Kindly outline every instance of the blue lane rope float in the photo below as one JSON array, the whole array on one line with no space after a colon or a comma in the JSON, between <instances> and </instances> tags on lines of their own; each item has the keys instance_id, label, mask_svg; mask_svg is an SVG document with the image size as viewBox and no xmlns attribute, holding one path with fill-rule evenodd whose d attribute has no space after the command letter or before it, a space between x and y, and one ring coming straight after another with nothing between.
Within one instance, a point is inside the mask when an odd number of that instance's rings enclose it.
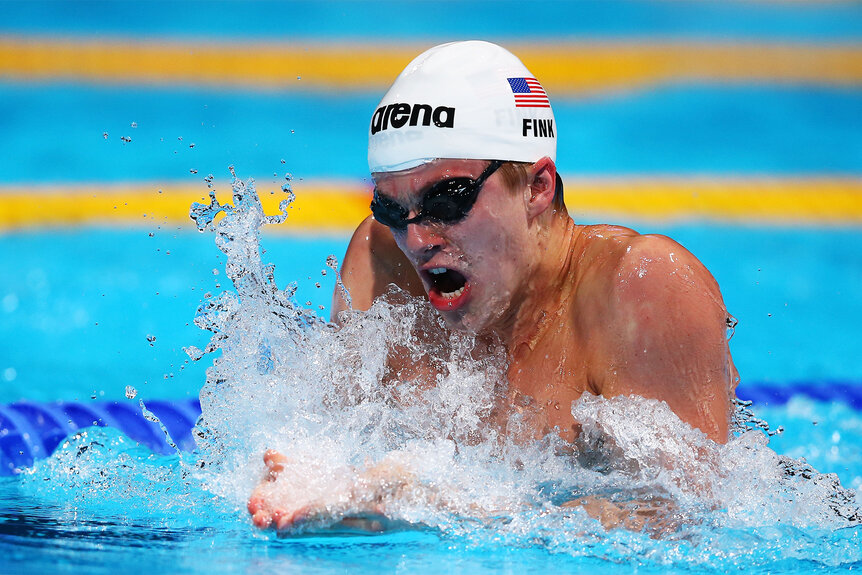
<instances>
[{"instance_id":1,"label":"blue lane rope float","mask_svg":"<svg viewBox=\"0 0 862 575\"><path fill-rule=\"evenodd\" d=\"M862 382L856 382L825 380L818 380L814 381L805 381L780 384L743 384L737 390L737 395L739 399L751 401L756 405L764 406L768 405L773 406L786 404L793 396L800 396L822 402L828 403L832 402L845 403L854 409L862 411Z\"/></svg>"},{"instance_id":2,"label":"blue lane rope float","mask_svg":"<svg viewBox=\"0 0 862 575\"><path fill-rule=\"evenodd\" d=\"M133 440L157 453L170 454L174 450L167 442L159 423L145 418L138 403L127 401L97 402L62 402L44 403L22 401L0 406L0 476L14 475L33 465L34 461L49 456L65 438L83 429L94 426L107 426L117 429ZM862 382L848 382L823 380L792 383L780 385L771 384L743 385L736 391L739 399L752 401L756 405L782 406L793 397L800 396L822 402L836 402L845 403L854 409L862 411ZM197 398L171 401L150 400L146 402L146 408L159 419L180 450L191 451L196 447L191 431L201 414L201 406Z\"/></svg>"},{"instance_id":3,"label":"blue lane rope float","mask_svg":"<svg viewBox=\"0 0 862 575\"><path fill-rule=\"evenodd\" d=\"M83 429L94 426L111 427L120 430L131 439L162 455L174 452L158 423L145 418L139 404L127 401L101 402L62 402L42 403L21 401L0 406L0 475L13 475L32 465L35 460L49 456L65 438ZM180 449L191 452L195 446L191 431L201 413L201 407L197 398L183 400L167 401L150 400L146 402L146 408L157 417Z\"/></svg>"}]
</instances>

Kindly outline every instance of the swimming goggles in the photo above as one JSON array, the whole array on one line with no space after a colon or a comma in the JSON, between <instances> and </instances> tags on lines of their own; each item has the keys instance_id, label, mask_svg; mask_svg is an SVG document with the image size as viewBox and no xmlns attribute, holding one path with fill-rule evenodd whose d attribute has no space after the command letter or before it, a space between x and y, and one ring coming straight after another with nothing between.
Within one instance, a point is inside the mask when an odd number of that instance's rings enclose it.
<instances>
[{"instance_id":1,"label":"swimming goggles","mask_svg":"<svg viewBox=\"0 0 862 575\"><path fill-rule=\"evenodd\" d=\"M494 159L476 180L466 177L458 177L438 182L431 186L422 198L421 204L416 216L409 218L409 211L393 200L378 194L376 187L370 207L375 220L393 229L404 230L410 223L419 223L426 220L442 223L455 223L465 218L473 206L484 183L504 162Z\"/></svg>"}]
</instances>

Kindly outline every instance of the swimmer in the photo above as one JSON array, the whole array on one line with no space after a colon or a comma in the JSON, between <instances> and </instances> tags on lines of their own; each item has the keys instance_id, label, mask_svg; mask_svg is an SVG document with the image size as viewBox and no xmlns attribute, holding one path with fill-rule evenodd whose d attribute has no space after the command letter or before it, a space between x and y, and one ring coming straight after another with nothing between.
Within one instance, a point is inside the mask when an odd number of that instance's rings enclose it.
<instances>
[{"instance_id":1,"label":"swimmer","mask_svg":"<svg viewBox=\"0 0 862 575\"><path fill-rule=\"evenodd\" d=\"M336 290L332 314L334 322L347 307L364 311L392 284L427 299L451 328L502 341L508 357L508 396L513 403L526 397L537 410L535 437L557 430L569 443L577 439L579 428L569 409L585 393L609 397L631 394L664 401L681 419L719 443L727 442L737 374L725 334L731 320L715 280L698 259L672 239L611 225L579 225L568 215L556 163L557 125L546 93L519 59L500 46L474 40L441 45L424 52L406 67L370 118L368 160L375 187L370 216L355 230L343 262L342 278L351 298L350 305ZM267 495L284 456L266 455L270 478L256 491L249 506L258 526L290 527L293 515ZM370 499L364 511L381 511L387 493ZM401 468L394 475L398 486L409 480Z\"/></svg>"}]
</instances>

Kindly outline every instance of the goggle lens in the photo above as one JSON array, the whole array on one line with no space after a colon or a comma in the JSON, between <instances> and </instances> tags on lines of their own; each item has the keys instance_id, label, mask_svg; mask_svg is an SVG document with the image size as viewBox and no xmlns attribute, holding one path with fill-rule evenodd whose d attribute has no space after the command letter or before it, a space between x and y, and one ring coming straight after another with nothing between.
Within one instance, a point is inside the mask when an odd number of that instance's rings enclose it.
<instances>
[{"instance_id":1,"label":"goggle lens","mask_svg":"<svg viewBox=\"0 0 862 575\"><path fill-rule=\"evenodd\" d=\"M473 206L484 183L504 162L494 159L476 180L466 177L453 178L435 183L424 195L420 205L420 209L415 217L408 218L410 212L392 199L379 195L375 188L371 209L374 219L390 228L402 230L409 224L429 220L441 223L455 223L465 218Z\"/></svg>"}]
</instances>

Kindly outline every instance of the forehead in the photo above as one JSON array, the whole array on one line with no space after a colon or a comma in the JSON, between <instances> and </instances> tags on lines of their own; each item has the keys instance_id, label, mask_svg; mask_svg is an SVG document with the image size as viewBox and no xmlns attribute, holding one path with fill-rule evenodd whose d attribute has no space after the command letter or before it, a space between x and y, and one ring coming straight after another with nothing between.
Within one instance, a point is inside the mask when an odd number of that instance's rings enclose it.
<instances>
[{"instance_id":1,"label":"forehead","mask_svg":"<svg viewBox=\"0 0 862 575\"><path fill-rule=\"evenodd\" d=\"M476 180L489 163L485 160L439 159L407 170L395 172L373 173L372 177L378 192L388 196L397 197L409 196L423 192L434 183L455 177L469 177Z\"/></svg>"}]
</instances>

